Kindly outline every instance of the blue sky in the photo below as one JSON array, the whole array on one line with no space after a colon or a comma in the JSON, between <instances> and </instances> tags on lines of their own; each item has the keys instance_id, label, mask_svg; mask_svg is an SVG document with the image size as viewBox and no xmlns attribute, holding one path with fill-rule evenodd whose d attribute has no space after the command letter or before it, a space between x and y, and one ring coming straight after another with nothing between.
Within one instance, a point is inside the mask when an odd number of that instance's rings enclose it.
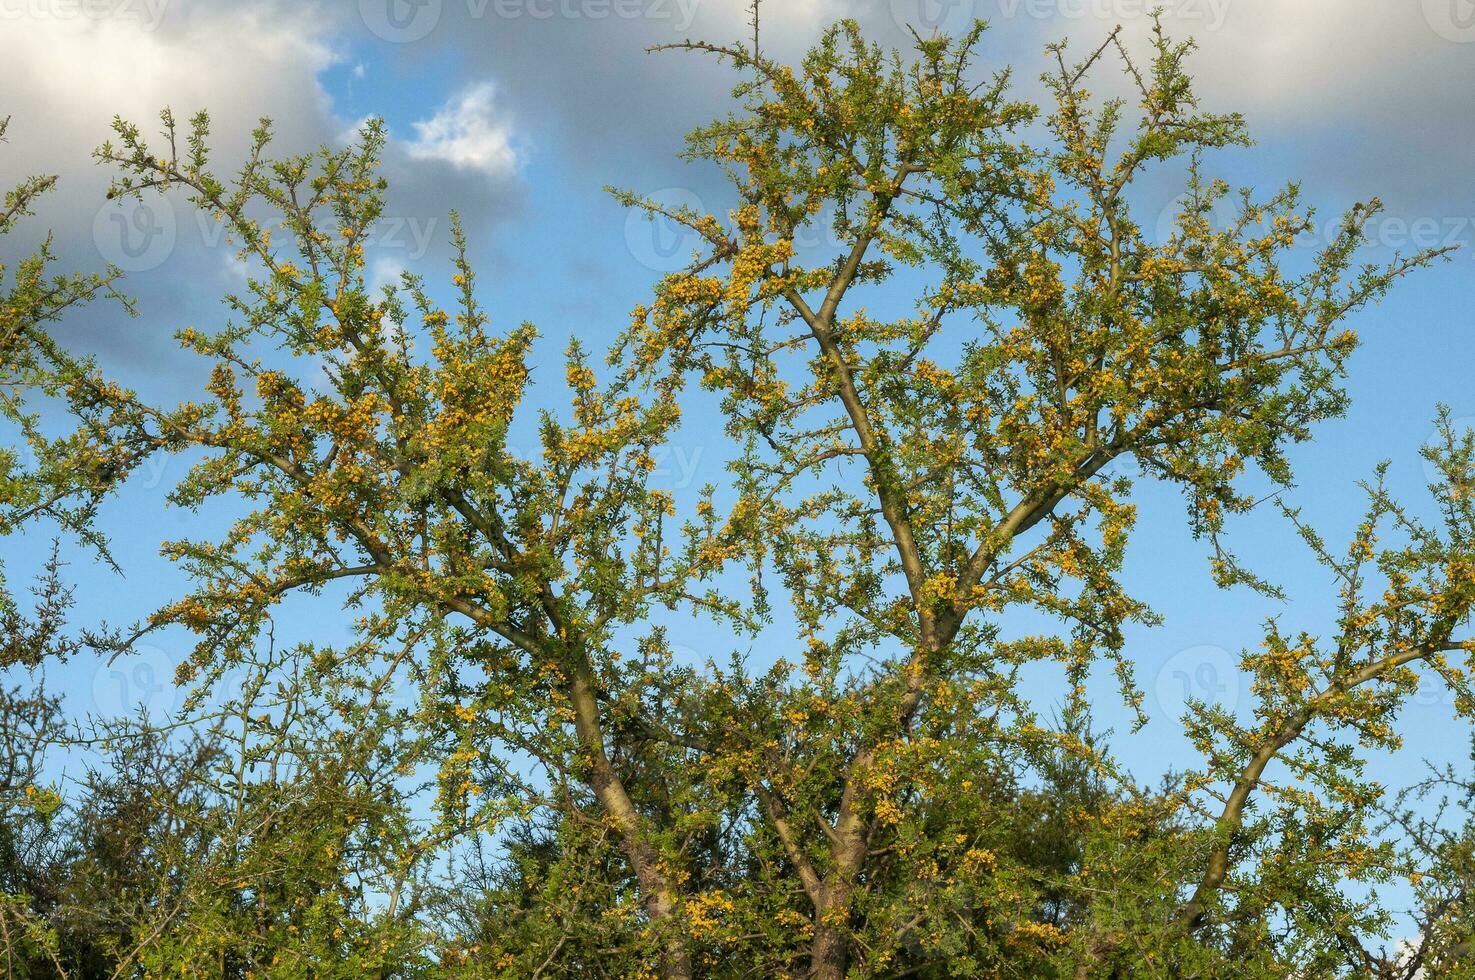
<instances>
[{"instance_id":1,"label":"blue sky","mask_svg":"<svg viewBox=\"0 0 1475 980\"><path fill-rule=\"evenodd\" d=\"M442 271L450 207L462 211L486 304L502 326L530 320L541 328L539 402L558 403L561 351L571 335L600 350L688 243L625 213L601 189L606 183L719 210L724 200L715 174L676 159L685 130L724 110L732 76L711 62L680 53L647 54L645 48L689 36L727 42L746 36L746 0L362 0L317 4L113 0L84 8L63 0L0 0L0 114L12 114L11 142L0 148L0 181L9 186L30 172L58 172L63 183L26 234L0 245L8 261L49 227L71 266L125 265L141 317L92 308L63 327L128 382L158 397L190 397L199 370L167 341L176 328L218 322L218 296L239 280L228 251L178 202L141 215L102 202L105 177L87 158L115 112L148 124L161 106L211 109L226 163L260 114L276 119L282 150L341 141L366 115L383 115L391 129L389 218L370 257L378 274ZM1388 206L1370 261L1425 243L1464 245L1452 263L1417 275L1353 323L1365 342L1352 364L1353 410L1295 453L1300 485L1289 498L1335 542L1358 520L1362 500L1355 484L1386 458L1394 493L1422 508L1425 470L1417 450L1432 435L1436 402L1449 403L1456 418L1475 420L1475 335L1475 4L1468 0L1178 0L1166 4L1169 29L1200 40L1195 66L1207 107L1244 112L1260 145L1212 158L1213 173L1268 193L1292 179L1331 224L1351 202L1379 194ZM1177 496L1146 485L1129 580L1167 618L1163 627L1134 635L1130 651L1154 721L1143 734L1118 741L1125 757L1145 773L1191 762L1175 734L1182 689L1250 702L1232 661L1270 614L1315 632L1325 627L1333 588L1281 521L1256 515L1233 528L1240 551L1296 597L1286 605L1216 590L1208 579L1204 546L1188 538ZM781 58L795 55L833 18L855 15L879 42L902 43L906 25L955 27L978 15L995 25L984 47L994 65L1014 64L1020 94L1038 96L1043 43L1063 36L1093 47L1119 21L1140 49L1148 4L1131 0L789 0L765 4L763 47ZM104 514L126 574L120 578L76 558L83 614L125 622L142 615L180 581L157 556L158 541L212 526L212 517L160 510L163 493L184 470L177 460L137 478ZM156 682L185 651L156 648L125 664L75 663L51 673L80 713L124 711L131 690L161 709L176 696ZM673 444L659 475L681 493L723 478L720 427L700 408ZM1432 691L1408 712L1409 756L1462 759L1466 745L1446 697ZM670 636L693 657L725 657L734 640L683 619ZM1175 169L1142 186L1137 203L1146 222L1169 207L1182 181ZM7 566L17 579L45 547L42 535L0 543ZM323 616L295 624L305 637L331 642L342 634ZM1109 679L1100 684L1103 719L1121 724ZM1040 680L1042 707L1054 693ZM1391 776L1407 761L1384 762Z\"/></svg>"}]
</instances>

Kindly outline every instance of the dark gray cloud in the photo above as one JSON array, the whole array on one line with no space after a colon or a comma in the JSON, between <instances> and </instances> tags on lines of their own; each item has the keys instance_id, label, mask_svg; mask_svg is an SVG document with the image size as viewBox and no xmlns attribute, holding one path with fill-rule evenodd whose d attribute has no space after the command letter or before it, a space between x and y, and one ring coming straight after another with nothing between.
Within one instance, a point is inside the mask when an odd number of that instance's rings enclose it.
<instances>
[{"instance_id":1,"label":"dark gray cloud","mask_svg":"<svg viewBox=\"0 0 1475 980\"><path fill-rule=\"evenodd\" d=\"M1269 159L1289 177L1310 177L1309 187L1339 200L1380 194L1408 217L1444 217L1475 198L1470 165L1475 149L1475 15L1468 0L1296 0L837 0L769 0L763 11L763 47L785 60L797 57L825 23L852 15L882 44L906 44L909 31L962 30L976 17L992 23L981 70L1013 64L1020 93L1038 99L1045 43L1067 37L1082 54L1120 23L1132 48L1146 51L1151 9L1162 6L1169 32L1199 41L1193 64L1207 105L1245 112ZM570 167L592 182L636 183L651 189L679 184L702 192L705 175L675 161L683 132L725 110L734 75L711 58L678 52L648 54L645 49L689 37L739 43L748 35L747 0L360 0L341 25L348 38L402 60L450 58L465 81L491 78L523 134L546 152L564 154Z\"/></svg>"}]
</instances>

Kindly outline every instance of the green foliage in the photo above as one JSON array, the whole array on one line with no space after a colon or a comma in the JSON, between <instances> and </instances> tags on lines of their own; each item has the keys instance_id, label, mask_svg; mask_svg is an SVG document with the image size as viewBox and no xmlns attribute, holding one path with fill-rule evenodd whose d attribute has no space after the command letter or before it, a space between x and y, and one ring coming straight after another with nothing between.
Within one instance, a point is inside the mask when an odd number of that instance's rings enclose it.
<instances>
[{"instance_id":1,"label":"green foliage","mask_svg":"<svg viewBox=\"0 0 1475 980\"><path fill-rule=\"evenodd\" d=\"M1114 760L1087 707L1093 670L1109 668L1128 707L1141 710L1126 630L1157 618L1120 578L1136 520L1131 481L1109 474L1125 456L1185 496L1188 533L1212 542L1215 580L1278 594L1229 550L1227 518L1255 507L1254 478L1294 492L1288 450L1345 409L1351 317L1440 250L1360 269L1353 262L1377 203L1358 206L1305 272L1288 252L1310 222L1293 187L1262 201L1244 192L1228 228L1211 221L1232 189L1203 175L1202 153L1249 145L1244 120L1200 108L1185 66L1190 49L1158 32L1143 64L1114 35L1078 63L1050 47L1050 112L1010 98L1007 72L978 81L980 26L961 38L918 39L910 55L880 50L842 22L793 69L746 49L686 43L741 70L734 114L692 134L687 155L726 173L737 201L729 219L620 199L691 228L704 244L687 269L663 278L602 366L575 343L566 354L567 407L528 413L532 325L496 330L480 305L458 222L449 309L413 274L375 294L365 280L365 241L384 208L383 125L370 121L352 146L275 159L265 121L234 178L212 169L209 116L163 117L158 141L122 119L98 154L122 196L176 190L229 231L249 274L216 323L177 334L211 377L199 402L157 406L58 350L43 329L67 305L109 288L110 278L42 281L45 251L12 288L13 377L63 400L80 434L47 443L15 412L42 465L9 481L13 523L43 511L92 542L95 503L148 452L188 452L197 463L169 494L177 506L230 505L227 531L163 546L192 584L129 635L86 635L109 654L153 633L192 634L185 719L67 734L45 696L8 700L1 920L12 972L29 975L440 976L1413 977L1421 965L1456 976L1468 945L1469 824L1422 815L1415 795L1462 789L1449 815L1473 798L1452 772L1394 798L1364 775L1367 753L1391 750L1420 668L1443 680L1469 715L1467 620L1475 597L1475 442L1444 424L1433 523L1417 520L1372 481L1367 517L1343 554L1285 511L1334 581L1341 604L1325 636L1287 635L1274 620L1243 662L1256 702L1247 716L1193 703L1184 725L1205 761L1147 787ZM725 494L709 487L685 514L651 476L695 384L716 393L736 454ZM682 612L770 642L778 656L679 665L658 620ZM1168 163L1187 170L1185 201L1167 241L1154 241L1132 206L1134 182ZM11 663L43 663L70 601L57 564L40 586L42 629L16 631ZM349 644L276 646L280 611L337 607L353 629ZM1418 938L1409 949L1373 952L1397 933L1374 888L1399 877L1419 894ZM105 754L75 795L38 786L42 746ZM1057 718L1027 700L1020 677L1053 664L1071 685ZM1119 55L1136 102L1093 99L1086 87ZM798 633L774 638L773 604L787 603ZM533 453L510 448L518 425L539 434ZM834 247L816 256L795 246L818 231ZM18 190L17 214L45 181Z\"/></svg>"},{"instance_id":2,"label":"green foliage","mask_svg":"<svg viewBox=\"0 0 1475 980\"><path fill-rule=\"evenodd\" d=\"M75 354L52 336L49 329L70 313L98 299L114 300L131 312L131 305L114 287L121 272L111 267L101 273L52 273L56 258L49 235L35 251L9 268L0 261L0 419L7 428L0 449L0 536L38 525L76 537L110 564L105 538L93 526L98 506L156 447L119 417L99 410L91 389L99 383L92 360ZM53 558L36 590L40 603L30 612L18 605L0 568L0 623L8 637L0 651L0 665L23 663L33 667L46 656L64 657L76 648L59 630L71 597L59 584L60 564ZM30 177L5 193L0 209L0 237L13 233L18 223L32 214L36 199L55 188L55 176ZM64 435L49 434L42 413L47 406L76 424ZM0 119L0 144L5 141L9 118Z\"/></svg>"}]
</instances>

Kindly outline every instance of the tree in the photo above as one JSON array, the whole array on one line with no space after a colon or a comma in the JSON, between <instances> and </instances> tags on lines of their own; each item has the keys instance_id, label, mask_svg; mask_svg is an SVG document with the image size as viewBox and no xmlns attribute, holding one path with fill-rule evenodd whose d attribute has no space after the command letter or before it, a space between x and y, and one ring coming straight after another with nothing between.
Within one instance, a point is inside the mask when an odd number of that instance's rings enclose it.
<instances>
[{"instance_id":1,"label":"tree","mask_svg":"<svg viewBox=\"0 0 1475 980\"><path fill-rule=\"evenodd\" d=\"M240 692L173 723L130 719L93 724L84 733L64 724L57 700L8 694L0 703L0 741L6 766L0 923L0 960L13 976L133 976L183 972L197 976L301 976L307 969L334 976L424 976L444 944L426 920L443 909L442 888L407 799L424 781L411 772L421 753L401 711L392 709L372 679L338 671L326 678L314 666L315 650L300 648L247 657L235 676ZM44 786L41 754L91 751L77 785Z\"/></svg>"},{"instance_id":2,"label":"tree","mask_svg":"<svg viewBox=\"0 0 1475 980\"><path fill-rule=\"evenodd\" d=\"M673 920L681 900L663 853L673 829L653 826L643 812L654 786L632 789L611 758L608 725L663 690L671 659L658 632L648 634L628 661L614 643L617 630L642 624L651 605L690 600L728 618L741 615L735 602L691 589L720 564L736 531L709 520L686 533L670 529L671 498L649 485L653 451L679 419L671 385L638 386L628 373L602 386L576 343L567 354L572 418L540 417L541 456L521 459L507 449L507 435L526 385L531 326L495 334L478 306L459 224L455 230L457 313L436 308L413 276L375 299L365 285L363 239L382 209L383 180L375 174L384 131L371 122L354 148L277 161L264 160L270 129L258 129L249 164L229 188L208 171L208 117L194 117L185 157L176 157L174 119L164 114L169 155L159 155L125 122L98 157L123 169L118 195L182 185L197 205L226 224L260 274L227 303L237 320L213 332L185 329L180 342L214 362L209 402L165 412L124 391L96 386L92 409L119 413L169 449L202 448L211 454L172 492L172 501L190 507L216 496L239 496L255 507L219 542L176 542L167 551L200 581L200 589L152 615L143 632L182 625L200 637L182 680L209 679L259 641L275 606L294 592L318 593L331 582L350 581L364 651L400 643L427 676L435 731L456 733L443 762L438 807L444 821L489 829L502 814L546 804L570 819L597 810L581 834L607 825L622 850L669 975L690 975L690 955ZM293 357L322 368L327 382L311 386L293 375ZM291 237L284 248L252 211L264 206ZM518 770L513 752L534 760L543 783ZM431 349L414 350L416 327Z\"/></svg>"},{"instance_id":3,"label":"tree","mask_svg":"<svg viewBox=\"0 0 1475 980\"><path fill-rule=\"evenodd\" d=\"M689 268L664 278L601 366L574 343L565 357L569 408L528 416L532 326L495 331L481 307L459 223L450 310L413 274L375 295L366 283L364 242L383 209L382 125L367 123L355 146L272 160L264 122L237 177L215 176L203 112L181 132L167 111L157 143L123 120L97 157L118 170L114 195L176 189L230 230L250 275L221 324L177 336L212 367L203 401L161 408L85 369L66 373L68 409L107 446L201 454L170 500L185 507L228 502L237 516L219 537L165 544L196 585L127 634L91 637L116 650L156 631L189 630L191 709L232 720L234 748L180 756L167 740L143 742L179 779L122 774L77 811L146 815L84 821L101 832L187 811L188 833L164 833L174 890L130 912L113 968L161 971L211 956L216 975L300 974L304 963L387 976L1338 976L1451 961L1463 947L1466 870L1429 876L1415 953L1370 954L1389 916L1345 883L1375 884L1461 852L1467 832L1370 818L1384 792L1362 775L1363 751L1396 745L1395 719L1424 666L1470 706L1460 633L1475 599L1472 440L1451 430L1431 454L1437 521L1418 521L1373 480L1367 519L1342 555L1286 510L1339 589L1340 615L1323 639L1268 630L1242 663L1255 682L1252 718L1195 703L1184 723L1206 763L1145 787L1115 762L1086 705L1093 670L1105 666L1138 710L1125 630L1156 616L1120 579L1135 520L1131 484L1111 467L1126 456L1185 495L1188 533L1209 542L1218 583L1279 593L1233 555L1226 522L1256 506L1252 477L1292 490L1287 450L1346 407L1343 377L1356 341L1345 322L1441 249L1358 270L1353 262L1378 202L1355 207L1307 272L1293 272L1289 251L1311 223L1292 187L1262 202L1243 192L1227 228L1212 220L1231 189L1203 175L1202 153L1249 143L1243 119L1201 109L1184 65L1191 49L1157 32L1148 62L1135 60L1115 33L1078 63L1051 47L1051 113L1010 98L1007 72L978 81L979 26L961 38L917 38L911 55L884 51L842 22L793 69L745 46L679 45L739 69L735 113L691 135L688 155L723 168L736 199L729 221L620 194L626 203L693 229L703 244ZM706 490L686 514L651 479L656 450L677 430L693 384L717 393L735 454L730 487ZM771 637L775 591L799 628L777 663L677 664L660 623L677 611ZM1188 164L1185 200L1168 241L1153 241L1131 206L1137 181L1171 163ZM353 617L353 644L275 646L277 611L334 604ZM1021 693L1022 671L1057 663L1073 689L1053 719ZM1136 102L1094 100L1084 87L1118 56ZM178 787L161 810L128 794L152 781ZM133 875L74 863L89 889ZM816 258L795 244L819 228L836 247ZM508 433L536 428L538 449L514 453ZM415 774L433 766L433 807L422 807ZM400 684L415 691L414 707L385 701ZM67 458L88 473L97 448ZM1014 621L1055 624L1019 636Z\"/></svg>"},{"instance_id":4,"label":"tree","mask_svg":"<svg viewBox=\"0 0 1475 980\"><path fill-rule=\"evenodd\" d=\"M1239 479L1249 467L1289 487L1285 449L1346 404L1339 380L1355 339L1341 323L1407 272L1440 257L1431 251L1348 276L1374 202L1355 209L1309 273L1291 276L1281 259L1307 226L1293 187L1263 203L1242 194L1237 221L1221 230L1210 219L1229 188L1200 177L1198 153L1248 143L1242 119L1201 111L1183 65L1190 48L1157 33L1151 62L1139 68L1115 34L1078 64L1053 46L1051 142L1035 147L1013 136L1036 112L1006 99L1007 74L978 84L970 65L981 27L961 39L919 39L913 63L867 44L853 24L832 28L796 72L740 49L688 43L753 75L739 90L744 111L692 135L689 153L725 167L739 200L731 230L707 216L644 205L697 231L708 247L691 270L668 278L629 334L643 361L668 360L724 395L730 433L747 447L739 468L745 508L764 513L763 558L777 568L804 632L806 677L791 690L824 706L825 726L781 759L746 744L754 785L812 906L811 976L844 976L855 948L888 949L876 903L876 855L926 842L931 809L955 806L958 717L989 718L1014 706L987 681L1028 661L1058 659L1080 687L1097 658L1113 660L1129 704L1139 703L1122 650L1122 626L1151 615L1117 580L1134 515L1125 482L1102 475L1113 459L1132 454L1148 474L1183 488L1192 532L1216 543L1215 575L1224 584L1262 585L1219 544L1226 516L1253 506ZM1187 155L1192 161L1184 208L1167 243L1151 242L1131 210L1129 188L1150 167ZM1444 583L1401 630L1429 629L1420 652L1443 648L1468 607L1458 583ZM1136 91L1135 122L1121 99L1094 104L1083 86L1114 51ZM1304 705L1288 719L1280 712L1254 740L1261 765L1277 755L1324 706ZM1001 642L999 617L1025 607L1062 620L1064 635ZM930 274L907 316L887 321L866 313L867 299L895 305L898 267ZM840 255L833 264L804 264L791 243L828 213ZM1227 855L1220 845L1183 917L1190 928L1203 924L1202 904L1221 887ZM1249 760L1219 822L1234 826L1261 773ZM879 665L857 672L846 665L860 653ZM1330 702L1349 679L1334 673Z\"/></svg>"},{"instance_id":5,"label":"tree","mask_svg":"<svg viewBox=\"0 0 1475 980\"><path fill-rule=\"evenodd\" d=\"M55 274L52 269L57 260L49 235L36 250L9 269L0 261L0 418L8 428L6 444L0 448L0 536L42 523L76 537L108 561L105 538L92 527L98 505L155 448L130 437L137 435L110 418L90 419L63 436L48 435L41 418L42 407L74 409L75 385L94 368L51 335L49 328L69 313L100 299L119 302L127 311L133 308L116 287L121 271L111 267L100 273ZM58 564L52 562L37 589L41 603L30 616L21 611L0 571L0 619L7 633L0 664L37 664L46 656L65 656L73 647L60 635L70 595L60 582ZM12 235L20 221L32 215L36 200L56 187L56 177L44 175L26 179L5 194L0 211L0 236ZM5 141L10 117L0 118L0 143Z\"/></svg>"}]
</instances>

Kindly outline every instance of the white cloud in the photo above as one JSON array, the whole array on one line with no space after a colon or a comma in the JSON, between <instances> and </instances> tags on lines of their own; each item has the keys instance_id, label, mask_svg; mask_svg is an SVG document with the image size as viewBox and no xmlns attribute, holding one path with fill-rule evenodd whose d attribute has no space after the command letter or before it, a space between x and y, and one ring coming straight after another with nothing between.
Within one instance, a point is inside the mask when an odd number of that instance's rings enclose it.
<instances>
[{"instance_id":1,"label":"white cloud","mask_svg":"<svg viewBox=\"0 0 1475 980\"><path fill-rule=\"evenodd\" d=\"M954 0L889 0L892 11L910 12L913 22L918 9L947 11L943 26L957 31L975 15L989 21L1026 80L1045 64L1037 57L1041 43L1068 37L1077 58L1101 43L1115 26L1123 26L1129 46L1146 54L1154 8L1162 9L1167 33L1176 38L1194 37L1200 47L1189 63L1205 94L1257 116L1321 122L1329 116L1406 120L1410 109L1443 100L1468 79L1475 46L1453 40L1453 31L1437 14L1471 0L1263 0ZM1475 28L1464 40L1475 43Z\"/></svg>"},{"instance_id":2,"label":"white cloud","mask_svg":"<svg viewBox=\"0 0 1475 980\"><path fill-rule=\"evenodd\" d=\"M416 138L406 144L406 150L413 159L446 161L459 169L479 171L496 178L506 177L516 170L518 156L512 145L509 128L495 117L492 86L489 82L471 86L439 109L430 119L413 123Z\"/></svg>"},{"instance_id":3,"label":"white cloud","mask_svg":"<svg viewBox=\"0 0 1475 980\"><path fill-rule=\"evenodd\" d=\"M357 144L365 127L372 121L378 117L369 113L345 125L338 126L336 137L336 142L341 145L353 145Z\"/></svg>"},{"instance_id":4,"label":"white cloud","mask_svg":"<svg viewBox=\"0 0 1475 980\"><path fill-rule=\"evenodd\" d=\"M374 260L370 267L367 283L367 287L371 295L378 296L387 286L400 287L401 277L406 270L405 265L396 258L381 257Z\"/></svg>"},{"instance_id":5,"label":"white cloud","mask_svg":"<svg viewBox=\"0 0 1475 980\"><path fill-rule=\"evenodd\" d=\"M1432 86L1447 85L1465 73L1474 50L1443 38L1418 2L1388 3L1382 0L1219 0L1227 5L1216 22L1179 17L1175 29L1196 34L1202 50L1194 59L1208 83L1264 109L1290 116L1314 118L1328 112L1351 116L1382 110L1385 118L1403 118L1408 105L1426 104Z\"/></svg>"},{"instance_id":6,"label":"white cloud","mask_svg":"<svg viewBox=\"0 0 1475 980\"><path fill-rule=\"evenodd\" d=\"M252 123L261 113L279 117L290 132L315 127L328 104L315 76L336 58L325 38L326 23L307 11L229 9L200 6L186 9L156 25L142 19L30 16L25 22L26 42L9 45L0 67L0 91L18 126L30 120L54 150L58 132L98 142L106 135L106 121L118 113L146 125L165 104L186 116L197 107L209 107L221 122L221 133Z\"/></svg>"},{"instance_id":7,"label":"white cloud","mask_svg":"<svg viewBox=\"0 0 1475 980\"><path fill-rule=\"evenodd\" d=\"M158 113L169 106L183 129L197 109L211 112L213 165L226 176L233 172L260 116L273 118L277 152L299 152L317 145L332 121L331 100L318 83L318 74L336 59L328 21L310 9L266 6L249 9L199 4L166 8L160 19L123 16L63 16L50 14L51 7L27 5L19 19L4 24L23 31L24 42L15 37L0 60L0 115L12 115L10 141L0 148L0 185L7 188L29 173L54 173L61 177L59 190L40 201L40 216L23 227L31 231L54 230L66 256L86 267L98 212L105 206L103 190L114 170L93 165L91 151L112 136L110 122L115 115L139 125L149 143L162 150ZM219 242L201 242L194 222L181 223L180 252Z\"/></svg>"}]
</instances>

